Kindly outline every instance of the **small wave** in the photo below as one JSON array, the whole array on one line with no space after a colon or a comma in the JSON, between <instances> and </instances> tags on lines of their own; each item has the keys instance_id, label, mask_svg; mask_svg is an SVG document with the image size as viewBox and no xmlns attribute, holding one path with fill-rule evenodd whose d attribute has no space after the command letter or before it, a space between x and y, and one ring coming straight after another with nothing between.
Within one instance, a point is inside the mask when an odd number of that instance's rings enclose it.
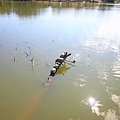
<instances>
[{"instance_id":1,"label":"small wave","mask_svg":"<svg viewBox=\"0 0 120 120\"><path fill-rule=\"evenodd\" d=\"M120 77L120 62L118 61L114 63L113 68L112 70L115 77Z\"/></svg>"}]
</instances>

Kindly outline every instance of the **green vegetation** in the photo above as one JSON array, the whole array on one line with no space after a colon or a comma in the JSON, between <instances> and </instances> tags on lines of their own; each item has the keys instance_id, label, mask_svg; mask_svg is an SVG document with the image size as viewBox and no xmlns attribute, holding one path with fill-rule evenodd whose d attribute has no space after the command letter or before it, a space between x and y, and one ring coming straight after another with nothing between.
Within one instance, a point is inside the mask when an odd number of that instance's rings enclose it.
<instances>
[{"instance_id":1,"label":"green vegetation","mask_svg":"<svg viewBox=\"0 0 120 120\"><path fill-rule=\"evenodd\" d=\"M101 9L103 11L107 9L111 9L112 5L110 6L106 6L103 4L89 3L88 5L88 3L72 2L61 2L63 3L57 2L53 2L41 1L37 2L29 1L30 2L26 1L21 1L23 2L18 1L14 2L16 1L12 2L14 1L10 2L12 1L7 2L9 1L5 2L6 1L0 1L0 14L8 14L8 15L12 12L20 16L21 17L27 17L25 18L32 16L37 16L35 15L40 14L46 11L46 8L50 7L55 8L59 9L58 10L62 9L66 9L72 7L76 9L81 9L83 8L88 9L92 7L94 9L96 9L96 7L100 7L98 8Z\"/></svg>"}]
</instances>

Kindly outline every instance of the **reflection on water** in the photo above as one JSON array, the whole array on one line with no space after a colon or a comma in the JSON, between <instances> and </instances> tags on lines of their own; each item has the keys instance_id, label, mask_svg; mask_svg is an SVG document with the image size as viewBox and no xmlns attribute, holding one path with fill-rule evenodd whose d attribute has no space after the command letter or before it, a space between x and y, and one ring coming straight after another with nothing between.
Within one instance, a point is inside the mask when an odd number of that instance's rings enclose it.
<instances>
[{"instance_id":1,"label":"reflection on water","mask_svg":"<svg viewBox=\"0 0 120 120\"><path fill-rule=\"evenodd\" d=\"M104 105L98 103L101 101L96 101L95 99L91 97L90 99L89 97L89 103L91 107L93 113L97 114L97 116L102 115L100 116L105 116L103 112L100 112L100 111L99 107Z\"/></svg>"},{"instance_id":2,"label":"reflection on water","mask_svg":"<svg viewBox=\"0 0 120 120\"><path fill-rule=\"evenodd\" d=\"M67 63L64 63L58 70L56 74L57 76L57 74L61 74L64 75L69 69L70 71L70 65L68 64L67 66Z\"/></svg>"},{"instance_id":3,"label":"reflection on water","mask_svg":"<svg viewBox=\"0 0 120 120\"><path fill-rule=\"evenodd\" d=\"M117 104L118 104L120 108L120 96L118 96L114 94L112 95L111 96L112 100Z\"/></svg>"},{"instance_id":4,"label":"reflection on water","mask_svg":"<svg viewBox=\"0 0 120 120\"><path fill-rule=\"evenodd\" d=\"M16 120L25 120L30 119L31 114L33 114L36 110L38 106L38 105L40 102L42 97L47 89L43 88L43 90L38 91L38 92L30 101L29 100L27 104L22 111L17 117Z\"/></svg>"},{"instance_id":5,"label":"reflection on water","mask_svg":"<svg viewBox=\"0 0 120 120\"><path fill-rule=\"evenodd\" d=\"M87 100L82 100L81 103L86 105L90 105L92 112L98 116L105 116L105 112L99 112L101 111L100 108L100 107L104 105L100 104L100 101L96 101L93 97L91 97Z\"/></svg>"},{"instance_id":6,"label":"reflection on water","mask_svg":"<svg viewBox=\"0 0 120 120\"><path fill-rule=\"evenodd\" d=\"M119 54L117 59L119 59L117 61L113 63L113 68L112 68L114 75L114 76L119 78L120 76L120 57Z\"/></svg>"},{"instance_id":7,"label":"reflection on water","mask_svg":"<svg viewBox=\"0 0 120 120\"><path fill-rule=\"evenodd\" d=\"M107 5L109 6L98 4L92 3L86 4L88 3L81 3L77 2L79 3L69 2L48 2L44 1L40 2L29 2L31 1L24 2L26 1L22 2L17 1L12 2L8 2L0 1L0 13L4 15L5 14L11 15L9 14L13 12L16 13L20 17L24 18L24 17L26 18L39 15L43 14L47 12L47 9L45 9L50 7L54 8L57 8L58 13L60 10L61 9L67 9L72 8L70 7L77 9L75 10L84 9L91 9L92 7L92 10L97 9L104 11L107 10L111 10L114 5ZM119 6L115 6L118 8L119 8Z\"/></svg>"},{"instance_id":8,"label":"reflection on water","mask_svg":"<svg viewBox=\"0 0 120 120\"><path fill-rule=\"evenodd\" d=\"M63 2L65 3L39 2L0 2L0 77L0 119L11 120L61 120L111 120L119 120L120 118L120 76L120 19L119 15L120 11L120 6L111 5L75 3ZM76 60L75 66L66 63L62 66L60 68L50 84L49 83L43 86L47 79L51 68L54 64L55 58L65 51L67 51L73 54L67 59Z\"/></svg>"},{"instance_id":9,"label":"reflection on water","mask_svg":"<svg viewBox=\"0 0 120 120\"><path fill-rule=\"evenodd\" d=\"M105 120L111 120L109 119L115 120L119 120L119 118L120 117L116 116L116 114L115 110L113 110L109 109L107 112L107 114Z\"/></svg>"},{"instance_id":10,"label":"reflection on water","mask_svg":"<svg viewBox=\"0 0 120 120\"><path fill-rule=\"evenodd\" d=\"M113 109L109 109L106 111L101 111L101 109L103 105L104 104L100 104L100 101L96 101L93 97L91 97L87 100L82 100L81 103L89 106L90 105L92 112L98 116L104 116L105 120L111 120L109 119L114 120L118 120L119 118L120 117L116 115L116 111ZM111 97L113 101L117 104L119 104L119 101L118 96L114 95L111 96L113 97Z\"/></svg>"},{"instance_id":11,"label":"reflection on water","mask_svg":"<svg viewBox=\"0 0 120 120\"><path fill-rule=\"evenodd\" d=\"M86 86L87 84L86 85L87 80L86 82L86 77L85 76L80 74L79 77L76 82L73 83L73 85L77 87L77 86L81 87L81 88Z\"/></svg>"},{"instance_id":12,"label":"reflection on water","mask_svg":"<svg viewBox=\"0 0 120 120\"><path fill-rule=\"evenodd\" d=\"M93 107L95 106L96 102L94 98L90 97L88 101L89 101L90 106Z\"/></svg>"}]
</instances>

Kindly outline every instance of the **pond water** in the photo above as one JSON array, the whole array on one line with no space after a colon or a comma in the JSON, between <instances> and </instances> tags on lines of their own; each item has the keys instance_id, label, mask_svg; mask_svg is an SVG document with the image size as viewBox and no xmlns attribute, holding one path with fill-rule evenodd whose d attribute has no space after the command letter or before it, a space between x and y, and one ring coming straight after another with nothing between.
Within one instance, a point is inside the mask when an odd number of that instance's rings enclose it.
<instances>
[{"instance_id":1,"label":"pond water","mask_svg":"<svg viewBox=\"0 0 120 120\"><path fill-rule=\"evenodd\" d=\"M120 118L120 45L120 7L116 5L109 5L82 3L71 3L67 2L63 3L39 2L0 2L0 109L0 120L119 120ZM53 78L53 82L49 85L46 81L54 64L55 59L59 57L61 53L66 51L70 52L72 55L67 60L76 60L76 64L64 64ZM34 63L31 61L34 56ZM45 87L43 84L44 81Z\"/></svg>"}]
</instances>

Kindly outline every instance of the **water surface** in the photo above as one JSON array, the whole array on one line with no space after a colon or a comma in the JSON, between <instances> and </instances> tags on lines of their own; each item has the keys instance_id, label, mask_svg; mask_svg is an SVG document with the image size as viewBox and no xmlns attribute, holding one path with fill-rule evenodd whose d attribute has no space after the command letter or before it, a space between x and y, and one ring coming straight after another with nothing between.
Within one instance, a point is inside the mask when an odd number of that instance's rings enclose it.
<instances>
[{"instance_id":1,"label":"water surface","mask_svg":"<svg viewBox=\"0 0 120 120\"><path fill-rule=\"evenodd\" d=\"M120 10L120 6L109 5L74 3L67 3L69 2L61 3L39 2L16 2L12 3L8 2L0 2L0 109L0 119L3 120L111 120L119 120L120 118L120 62L120 16L119 18ZM66 64L62 67L53 79L52 85L44 87L42 83L46 81L49 75L50 70L54 64L55 59L65 51L71 52L73 54L67 59L72 60L76 60L75 66L73 66ZM34 56L34 66L31 61L31 60Z\"/></svg>"}]
</instances>

